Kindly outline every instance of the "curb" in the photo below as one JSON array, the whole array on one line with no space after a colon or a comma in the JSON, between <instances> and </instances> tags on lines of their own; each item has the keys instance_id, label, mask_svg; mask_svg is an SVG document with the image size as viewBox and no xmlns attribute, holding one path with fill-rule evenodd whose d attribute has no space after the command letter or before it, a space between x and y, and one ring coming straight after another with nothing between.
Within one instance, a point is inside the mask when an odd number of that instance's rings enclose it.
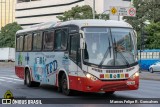
<instances>
[{"instance_id":1,"label":"curb","mask_svg":"<svg viewBox=\"0 0 160 107\"><path fill-rule=\"evenodd\" d=\"M156 79L146 78L139 78L142 80L151 80L156 81L160 81L160 79Z\"/></svg>"}]
</instances>

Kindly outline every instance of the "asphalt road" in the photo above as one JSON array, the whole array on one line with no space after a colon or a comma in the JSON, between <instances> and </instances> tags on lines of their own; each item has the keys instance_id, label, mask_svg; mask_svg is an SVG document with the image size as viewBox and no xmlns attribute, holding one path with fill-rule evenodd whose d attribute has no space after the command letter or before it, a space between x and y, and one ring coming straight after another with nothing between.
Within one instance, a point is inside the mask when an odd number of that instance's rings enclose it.
<instances>
[{"instance_id":1,"label":"asphalt road","mask_svg":"<svg viewBox=\"0 0 160 107\"><path fill-rule=\"evenodd\" d=\"M52 87L54 86L44 85L39 86L41 87L35 88L28 88L28 87L23 85L23 80L19 79L14 73L14 67L0 67L0 98L2 98L4 97L4 93L8 90L10 90L16 98L17 97L36 98L60 98L60 100L62 100L70 98L77 99L75 98L82 99L87 99L84 101L91 101L93 100L89 98L99 98L98 102L99 101L103 100L106 98L116 99L121 98L127 99L128 98L135 98L133 99L142 98L160 98L160 81L146 80L140 80L140 87L138 90L132 91L125 91L115 92L115 94L114 95L106 96L102 93L79 93L73 96L66 96L61 93L58 93L56 88ZM121 107L128 106L127 104L104 104L56 104L53 106L64 107L72 107L76 106L81 107L97 107L101 106L108 107L117 107L117 106ZM160 104L134 104L129 106L133 107L149 106L152 107L160 107ZM46 104L45 107L51 106L53 105ZM37 105L31 105L34 107L40 107ZM16 105L16 107L20 107L22 105ZM5 105L0 105L0 106L5 107ZM13 107L13 105L9 105L11 106ZM26 106L28 105L24 105L22 106ZM40 105L43 106L45 105Z\"/></svg>"}]
</instances>

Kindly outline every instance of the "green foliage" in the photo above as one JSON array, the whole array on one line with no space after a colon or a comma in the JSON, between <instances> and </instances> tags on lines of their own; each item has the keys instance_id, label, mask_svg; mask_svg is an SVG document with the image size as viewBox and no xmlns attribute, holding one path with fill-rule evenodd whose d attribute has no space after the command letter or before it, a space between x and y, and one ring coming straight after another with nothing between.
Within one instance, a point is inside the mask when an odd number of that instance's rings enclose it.
<instances>
[{"instance_id":1,"label":"green foliage","mask_svg":"<svg viewBox=\"0 0 160 107\"><path fill-rule=\"evenodd\" d=\"M137 12L136 13L136 17L124 17L125 20L132 25L135 30L137 31L138 35L138 49L140 49L140 44L143 39L143 37L141 41L140 37L142 34L142 29L144 33L145 32L146 32L144 28L147 25L144 25L144 22L147 20L149 20L153 25L149 25L152 26L155 24L160 21L160 7L159 9L160 4L160 0L134 0L133 2L133 6L135 7ZM153 35L150 35L151 33L148 31L147 30L149 38L148 36L147 38L146 47L144 48L151 49L160 47L155 44L153 44L153 40L151 39L155 38L153 39L159 38L159 34L154 32L154 33L151 34ZM152 27L150 28L153 28L154 31L154 28ZM156 25L159 26L159 24ZM158 43L158 40L157 41Z\"/></svg>"},{"instance_id":2,"label":"green foliage","mask_svg":"<svg viewBox=\"0 0 160 107\"><path fill-rule=\"evenodd\" d=\"M22 29L20 25L19 25L15 22L8 24L5 26L1 28L0 37L0 47L15 47L15 35L18 30Z\"/></svg>"},{"instance_id":3,"label":"green foliage","mask_svg":"<svg viewBox=\"0 0 160 107\"><path fill-rule=\"evenodd\" d=\"M98 19L110 20L109 19L109 14L96 14L95 18Z\"/></svg>"},{"instance_id":4,"label":"green foliage","mask_svg":"<svg viewBox=\"0 0 160 107\"><path fill-rule=\"evenodd\" d=\"M58 19L62 21L64 21L76 19L92 19L93 15L92 12L92 8L88 5L81 6L81 7L77 5L77 6L71 8L73 9L64 12L63 16L57 16ZM105 14L103 14L102 17L102 19L106 19L105 20L109 19L109 16ZM96 19L99 19L100 15L101 14L96 14Z\"/></svg>"},{"instance_id":5,"label":"green foliage","mask_svg":"<svg viewBox=\"0 0 160 107\"><path fill-rule=\"evenodd\" d=\"M146 47L149 49L160 49L160 22L156 22L158 23L152 23L146 27L146 30L148 34L146 43Z\"/></svg>"},{"instance_id":6,"label":"green foliage","mask_svg":"<svg viewBox=\"0 0 160 107\"><path fill-rule=\"evenodd\" d=\"M160 0L134 0L133 2L133 6L135 7L137 12L136 13L136 17L129 17L127 16L123 18L127 20L126 21L132 25L135 29L139 31L140 29L141 31L141 25L144 21L148 20L152 22L156 22L155 23L160 21L160 7L159 9L160 4Z\"/></svg>"}]
</instances>

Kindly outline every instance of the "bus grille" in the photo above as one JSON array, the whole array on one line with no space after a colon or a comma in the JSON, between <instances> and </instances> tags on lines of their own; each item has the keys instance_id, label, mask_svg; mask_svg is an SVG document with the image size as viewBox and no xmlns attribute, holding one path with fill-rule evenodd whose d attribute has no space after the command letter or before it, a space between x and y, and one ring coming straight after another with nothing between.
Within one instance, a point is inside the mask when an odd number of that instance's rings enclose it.
<instances>
[{"instance_id":1,"label":"bus grille","mask_svg":"<svg viewBox=\"0 0 160 107\"><path fill-rule=\"evenodd\" d=\"M123 70L106 70L106 73L123 73Z\"/></svg>"},{"instance_id":2,"label":"bus grille","mask_svg":"<svg viewBox=\"0 0 160 107\"><path fill-rule=\"evenodd\" d=\"M128 87L126 84L109 84L102 87L103 90L117 90L115 89L120 90L125 90L126 89L127 91Z\"/></svg>"}]
</instances>

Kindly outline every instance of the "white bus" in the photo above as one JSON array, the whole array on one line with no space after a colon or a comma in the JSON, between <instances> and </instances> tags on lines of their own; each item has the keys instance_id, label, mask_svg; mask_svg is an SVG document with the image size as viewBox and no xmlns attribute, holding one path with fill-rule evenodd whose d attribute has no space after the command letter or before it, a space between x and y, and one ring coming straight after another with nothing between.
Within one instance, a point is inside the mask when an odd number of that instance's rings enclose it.
<instances>
[{"instance_id":1,"label":"white bus","mask_svg":"<svg viewBox=\"0 0 160 107\"><path fill-rule=\"evenodd\" d=\"M49 84L58 87L58 90L66 95L70 95L74 90L85 92L104 92L108 94L112 94L116 91L129 90L134 90L138 89L139 85L139 67L137 59L137 41L136 34L133 29L132 26L125 22L120 21L106 20L71 20L73 21L60 22L56 23L54 22L50 22L32 26L30 28L18 31L16 34L16 57L15 72L18 77L24 79L24 84L30 87L34 86L38 86L41 84Z\"/></svg>"}]
</instances>

